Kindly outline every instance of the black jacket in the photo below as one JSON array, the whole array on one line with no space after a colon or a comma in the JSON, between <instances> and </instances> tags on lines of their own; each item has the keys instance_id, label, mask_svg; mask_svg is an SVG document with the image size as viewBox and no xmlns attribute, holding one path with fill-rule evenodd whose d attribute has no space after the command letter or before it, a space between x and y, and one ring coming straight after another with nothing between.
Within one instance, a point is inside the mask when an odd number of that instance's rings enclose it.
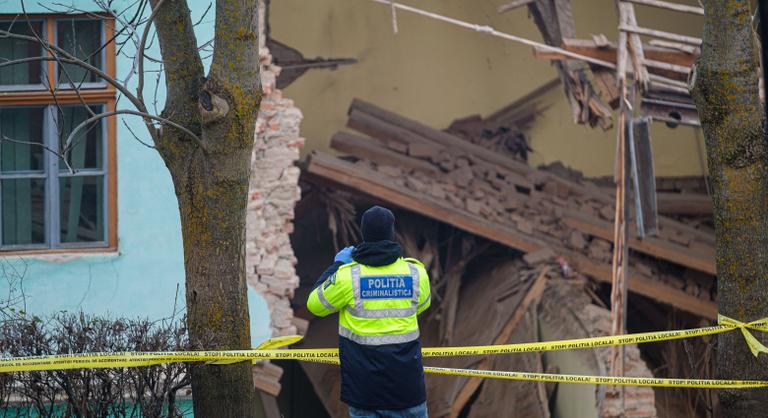
<instances>
[{"instance_id":1,"label":"black jacket","mask_svg":"<svg viewBox=\"0 0 768 418\"><path fill-rule=\"evenodd\" d=\"M410 408L425 402L426 398L420 340L405 343L374 346L362 345L340 336L339 343L341 366L341 400L351 406L362 409L373 410L377 409L394 410ZM354 261L368 266L384 266L395 262L401 255L401 245L391 241L380 241L371 243L364 243L357 246L352 254ZM335 262L324 271L315 283L315 287L319 286L344 263Z\"/></svg>"}]
</instances>

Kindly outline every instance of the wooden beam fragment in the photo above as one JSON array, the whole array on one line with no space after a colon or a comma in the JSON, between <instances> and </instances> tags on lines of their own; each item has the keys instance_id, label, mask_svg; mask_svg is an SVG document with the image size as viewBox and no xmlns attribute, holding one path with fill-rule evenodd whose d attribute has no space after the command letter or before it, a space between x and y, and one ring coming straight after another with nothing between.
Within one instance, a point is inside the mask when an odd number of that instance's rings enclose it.
<instances>
[{"instance_id":1,"label":"wooden beam fragment","mask_svg":"<svg viewBox=\"0 0 768 418\"><path fill-rule=\"evenodd\" d=\"M637 34L644 35L671 41L678 42L695 46L700 46L703 41L699 38L677 34L669 32L646 28L633 25L622 24L619 25L619 30Z\"/></svg>"},{"instance_id":2,"label":"wooden beam fragment","mask_svg":"<svg viewBox=\"0 0 768 418\"><path fill-rule=\"evenodd\" d=\"M680 12L693 14L703 16L705 15L704 9L700 7L686 5L682 4L659 0L624 0L635 4L654 7L668 10Z\"/></svg>"},{"instance_id":3,"label":"wooden beam fragment","mask_svg":"<svg viewBox=\"0 0 768 418\"><path fill-rule=\"evenodd\" d=\"M703 194L679 193L663 193L658 193L658 209L660 213L679 215L707 215L711 216L713 212L713 206L711 197Z\"/></svg>"},{"instance_id":4,"label":"wooden beam fragment","mask_svg":"<svg viewBox=\"0 0 768 418\"><path fill-rule=\"evenodd\" d=\"M331 138L331 147L344 153L379 164L384 164L402 168L406 170L415 170L430 175L434 175L438 174L439 170L435 165L423 160L409 157L381 146L378 141L358 136L345 132L338 132Z\"/></svg>"},{"instance_id":5,"label":"wooden beam fragment","mask_svg":"<svg viewBox=\"0 0 768 418\"><path fill-rule=\"evenodd\" d=\"M686 80L689 69L696 57L695 55L662 48L654 47L643 43L644 62L650 72L649 79L659 81L660 77L682 83ZM614 43L606 47L598 47L593 40L572 40L565 41L574 44L570 46L566 45L561 46L563 50L603 62L615 63L617 52ZM574 59L573 57L554 51L534 48L534 56L539 59L556 60L561 61ZM686 86L680 83L680 87ZM635 73L634 69L630 73Z\"/></svg>"},{"instance_id":6,"label":"wooden beam fragment","mask_svg":"<svg viewBox=\"0 0 768 418\"><path fill-rule=\"evenodd\" d=\"M700 52L700 48L697 46L693 46L680 43L676 42L667 41L658 39L653 39L648 42L648 44L654 47L667 49L674 50L688 54L699 56Z\"/></svg>"},{"instance_id":7,"label":"wooden beam fragment","mask_svg":"<svg viewBox=\"0 0 768 418\"><path fill-rule=\"evenodd\" d=\"M524 298L516 308L499 333L492 343L493 345L504 344L508 343L514 331L532 304L540 299L546 287L548 268L545 266L529 288ZM464 384L456 396L451 409L450 417L454 418L458 417L462 410L483 381L483 379L478 377L470 377ZM473 368L479 370L490 370L494 360L490 357L485 357Z\"/></svg>"},{"instance_id":8,"label":"wooden beam fragment","mask_svg":"<svg viewBox=\"0 0 768 418\"><path fill-rule=\"evenodd\" d=\"M608 46L602 47L598 46L593 40L569 38L564 40L562 48L571 52L589 56L611 62L616 62L616 44L611 42ZM687 67L693 65L698 54L676 50L671 50L665 47L653 45L653 40L650 43L642 45L647 59L650 59Z\"/></svg>"},{"instance_id":9,"label":"wooden beam fragment","mask_svg":"<svg viewBox=\"0 0 768 418\"><path fill-rule=\"evenodd\" d=\"M630 34L628 38L628 48L634 68L635 80L640 86L643 91L647 90L649 79L648 69L645 66L645 57L642 40L638 34ZM637 23L633 4L622 1L619 1L620 19L627 24L636 27Z\"/></svg>"},{"instance_id":10,"label":"wooden beam fragment","mask_svg":"<svg viewBox=\"0 0 768 418\"><path fill-rule=\"evenodd\" d=\"M348 127L357 131L368 135L377 140L382 141L387 144L393 142L405 144L407 150L407 145L413 143L423 143L426 139L408 130L386 122L368 113L351 108L349 114L349 118L347 124Z\"/></svg>"},{"instance_id":11,"label":"wooden beam fragment","mask_svg":"<svg viewBox=\"0 0 768 418\"><path fill-rule=\"evenodd\" d=\"M643 63L649 67L670 71L679 73L687 76L691 71L691 67L673 64L665 62L650 59L646 58Z\"/></svg>"}]
</instances>

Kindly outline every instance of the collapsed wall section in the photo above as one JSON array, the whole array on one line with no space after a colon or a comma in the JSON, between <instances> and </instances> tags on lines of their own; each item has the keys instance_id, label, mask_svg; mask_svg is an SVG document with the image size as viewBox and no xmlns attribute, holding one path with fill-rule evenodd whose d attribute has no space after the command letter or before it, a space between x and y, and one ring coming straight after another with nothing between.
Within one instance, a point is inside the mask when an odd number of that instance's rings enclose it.
<instances>
[{"instance_id":1,"label":"collapsed wall section","mask_svg":"<svg viewBox=\"0 0 768 418\"><path fill-rule=\"evenodd\" d=\"M300 137L299 126L303 116L292 100L284 98L281 91L275 87L280 68L272 63L272 57L265 44L265 12L264 1L259 1L259 13L260 71L263 96L256 126L254 150L252 156L246 225L246 267L248 284L266 299L270 311L271 327L273 336L296 334L290 300L300 281L295 271L296 259L288 236L293 230L294 207L301 195L298 183L300 170L296 165L304 139Z\"/></svg>"}]
</instances>

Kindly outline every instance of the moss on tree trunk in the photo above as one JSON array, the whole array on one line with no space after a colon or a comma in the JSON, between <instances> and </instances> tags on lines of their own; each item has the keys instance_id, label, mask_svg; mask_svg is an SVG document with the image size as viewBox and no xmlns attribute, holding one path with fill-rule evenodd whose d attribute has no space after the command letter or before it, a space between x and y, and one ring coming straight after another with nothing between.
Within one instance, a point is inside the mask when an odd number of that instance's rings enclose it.
<instances>
[{"instance_id":1,"label":"moss on tree trunk","mask_svg":"<svg viewBox=\"0 0 768 418\"><path fill-rule=\"evenodd\" d=\"M751 26L750 2L746 0L704 0L706 14L702 49L692 81L692 91L705 135L709 172L713 191L714 213L717 244L718 301L720 313L742 321L749 321L768 316L768 164L763 110L758 93L759 60L756 39ZM751 354L740 333L732 332L719 335L717 354L717 374L718 378L768 380L768 369L765 356L758 359ZM753 389L749 390L724 390L719 393L722 417L752 417L765 416L768 409L768 390Z\"/></svg>"}]
</instances>

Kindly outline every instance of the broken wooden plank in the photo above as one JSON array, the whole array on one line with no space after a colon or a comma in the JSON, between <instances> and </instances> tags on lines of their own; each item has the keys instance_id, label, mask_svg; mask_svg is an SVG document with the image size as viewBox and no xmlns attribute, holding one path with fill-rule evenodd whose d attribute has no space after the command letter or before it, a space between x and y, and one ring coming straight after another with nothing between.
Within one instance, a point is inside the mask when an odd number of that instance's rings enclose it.
<instances>
[{"instance_id":1,"label":"broken wooden plank","mask_svg":"<svg viewBox=\"0 0 768 418\"><path fill-rule=\"evenodd\" d=\"M643 46L646 59L687 67L691 67L695 61L698 54L694 53L695 47L688 47L688 50L682 51L659 45L655 45L655 40ZM613 63L616 63L616 43L611 43L607 46L600 46L592 39L572 39L564 39L561 48L570 52ZM535 57L543 59L555 59L562 60L573 58L566 57L550 50L534 49Z\"/></svg>"},{"instance_id":2,"label":"broken wooden plank","mask_svg":"<svg viewBox=\"0 0 768 418\"><path fill-rule=\"evenodd\" d=\"M700 54L700 48L696 46L693 46L676 42L662 40L660 39L652 39L647 43L651 46L669 50L677 51L696 56Z\"/></svg>"},{"instance_id":3,"label":"broken wooden plank","mask_svg":"<svg viewBox=\"0 0 768 418\"><path fill-rule=\"evenodd\" d=\"M492 345L504 344L508 342L513 332L532 304L540 299L546 287L548 268L544 266L539 274L528 290L525 296L516 308L513 313L494 340ZM451 408L450 418L454 418L458 417L464 407L481 384L484 379L477 377L472 377L467 380L457 394ZM491 357L485 357L479 362L475 368L477 370L489 370L494 361Z\"/></svg>"},{"instance_id":4,"label":"broken wooden plank","mask_svg":"<svg viewBox=\"0 0 768 418\"><path fill-rule=\"evenodd\" d=\"M415 170L430 175L434 175L440 171L435 165L423 160L409 157L381 146L377 141L361 137L345 132L338 132L331 138L331 147L344 153L381 164L389 165L401 168L407 170Z\"/></svg>"},{"instance_id":5,"label":"broken wooden plank","mask_svg":"<svg viewBox=\"0 0 768 418\"><path fill-rule=\"evenodd\" d=\"M641 240L633 236L629 241L630 248L634 250L714 275L716 274L713 248L711 254L703 254L699 251L695 252L689 249L657 237L647 237ZM576 211L567 211L561 220L567 225L584 233L612 242L613 238L610 223L586 216Z\"/></svg>"},{"instance_id":6,"label":"broken wooden plank","mask_svg":"<svg viewBox=\"0 0 768 418\"><path fill-rule=\"evenodd\" d=\"M654 7L668 10L680 12L693 14L703 16L705 15L704 9L700 7L687 5L660 0L623 0L625 1L641 5Z\"/></svg>"},{"instance_id":7,"label":"broken wooden plank","mask_svg":"<svg viewBox=\"0 0 768 418\"><path fill-rule=\"evenodd\" d=\"M644 35L671 41L678 42L695 46L700 46L703 41L699 38L690 36L682 35L664 31L652 29L636 26L637 25L619 24L619 30L637 34Z\"/></svg>"},{"instance_id":8,"label":"broken wooden plank","mask_svg":"<svg viewBox=\"0 0 768 418\"><path fill-rule=\"evenodd\" d=\"M645 57L642 40L638 34L630 34L628 41L628 48L635 71L635 80L640 86L643 91L647 90L649 79L648 71L645 65ZM637 22L633 5L619 0L619 6L620 16L623 16L625 22L629 25L636 26Z\"/></svg>"},{"instance_id":9,"label":"broken wooden plank","mask_svg":"<svg viewBox=\"0 0 768 418\"><path fill-rule=\"evenodd\" d=\"M350 108L349 117L347 124L348 127L357 131L368 135L375 139L388 144L392 142L405 144L407 150L407 145L413 143L418 143L426 141L424 138L413 132L383 120L369 113Z\"/></svg>"},{"instance_id":10,"label":"broken wooden plank","mask_svg":"<svg viewBox=\"0 0 768 418\"><path fill-rule=\"evenodd\" d=\"M524 252L533 252L548 246L556 253L570 260L578 261L583 273L591 276L600 281L610 282L611 278L610 266L604 263L591 260L573 252L550 240L543 240L506 226L495 223L435 200L388 183L378 175L353 164L325 154L315 152L307 160L306 173L327 182L343 186L372 197L454 226L458 228ZM659 281L637 274L630 274L629 289L653 298L661 302L673 304L680 309L709 318L716 317L716 306L714 302L702 300L696 297L668 286Z\"/></svg>"},{"instance_id":11,"label":"broken wooden plank","mask_svg":"<svg viewBox=\"0 0 768 418\"><path fill-rule=\"evenodd\" d=\"M643 63L649 67L679 73L687 77L691 71L691 67L678 65L646 58Z\"/></svg>"}]
</instances>

